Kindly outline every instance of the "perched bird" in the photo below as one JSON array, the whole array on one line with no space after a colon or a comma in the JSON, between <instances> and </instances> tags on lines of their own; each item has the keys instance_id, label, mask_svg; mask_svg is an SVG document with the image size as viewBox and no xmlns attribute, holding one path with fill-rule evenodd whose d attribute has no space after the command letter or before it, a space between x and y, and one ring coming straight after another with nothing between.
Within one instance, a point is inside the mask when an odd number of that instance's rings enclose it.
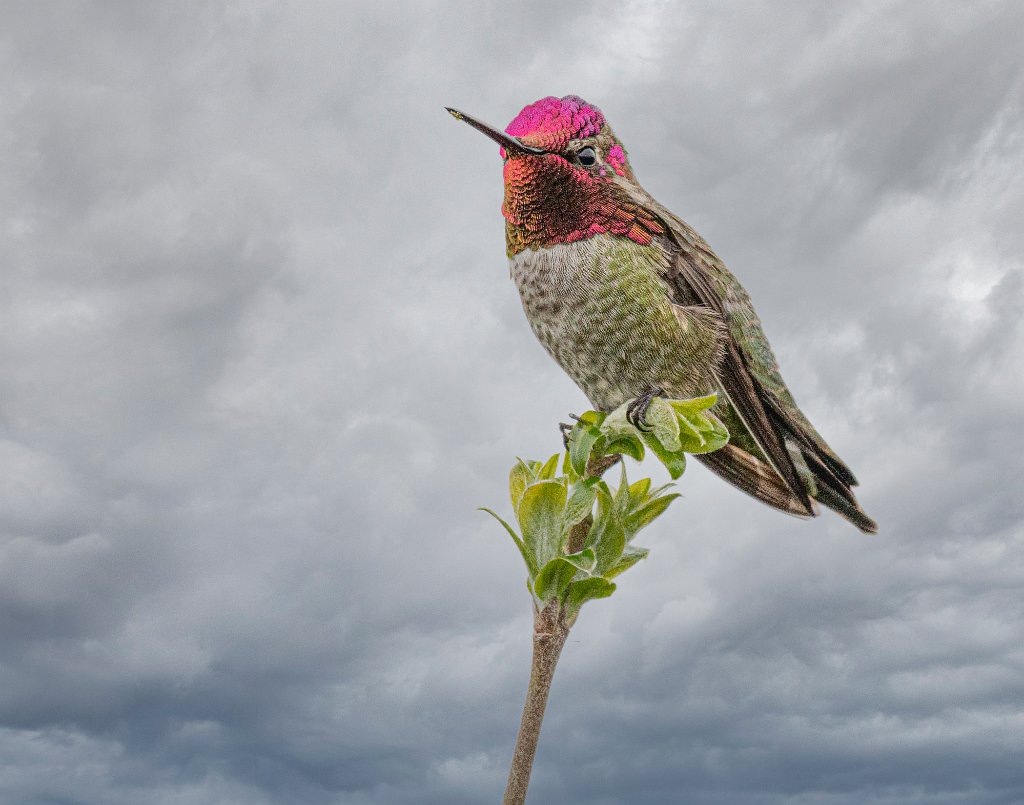
<instances>
[{"instance_id":1,"label":"perched bird","mask_svg":"<svg viewBox=\"0 0 1024 805\"><path fill-rule=\"evenodd\" d=\"M800 411L781 376L775 358L747 292L708 245L692 228L653 198L635 179L624 147L597 107L571 94L561 98L547 97L525 107L503 132L457 110L447 111L497 142L504 162L504 199L502 207L511 272L532 330L546 349L600 410L611 411L629 400L638 427L654 394L683 399L718 391L716 412L731 432L729 445L698 458L720 477L768 505L797 516L815 516L817 500L867 533L878 528L860 507L851 489L858 481Z\"/></svg>"}]
</instances>

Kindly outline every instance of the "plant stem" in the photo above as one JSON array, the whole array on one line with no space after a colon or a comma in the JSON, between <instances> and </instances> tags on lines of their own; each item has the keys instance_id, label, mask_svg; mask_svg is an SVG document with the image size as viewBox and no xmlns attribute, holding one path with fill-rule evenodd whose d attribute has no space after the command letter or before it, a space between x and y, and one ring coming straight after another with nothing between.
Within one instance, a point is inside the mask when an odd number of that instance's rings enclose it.
<instances>
[{"instance_id":1,"label":"plant stem","mask_svg":"<svg viewBox=\"0 0 1024 805\"><path fill-rule=\"evenodd\" d=\"M554 598L542 609L535 612L531 674L504 798L503 805L524 805L544 714L556 666L575 616L568 622L557 598ZM582 550L587 535L593 523L593 516L587 515L582 521L574 525L568 534L565 549L569 554ZM598 477L621 460L621 454L589 459L586 471L587 477Z\"/></svg>"},{"instance_id":2,"label":"plant stem","mask_svg":"<svg viewBox=\"0 0 1024 805\"><path fill-rule=\"evenodd\" d=\"M541 610L535 612L531 674L504 798L503 805L524 805L546 705L558 659L568 636L570 627L566 623L557 599L553 599Z\"/></svg>"}]
</instances>

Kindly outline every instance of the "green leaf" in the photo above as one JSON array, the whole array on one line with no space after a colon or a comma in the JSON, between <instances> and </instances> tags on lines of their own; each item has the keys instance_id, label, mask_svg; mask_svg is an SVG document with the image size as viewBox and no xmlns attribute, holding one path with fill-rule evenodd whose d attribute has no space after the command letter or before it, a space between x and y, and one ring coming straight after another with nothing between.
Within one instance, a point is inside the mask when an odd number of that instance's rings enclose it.
<instances>
[{"instance_id":1,"label":"green leaf","mask_svg":"<svg viewBox=\"0 0 1024 805\"><path fill-rule=\"evenodd\" d=\"M706 444L705 438L696 419L692 420L685 416L677 414L677 422L680 427L680 431L681 449L687 452L696 453L702 451Z\"/></svg>"},{"instance_id":2,"label":"green leaf","mask_svg":"<svg viewBox=\"0 0 1024 805\"><path fill-rule=\"evenodd\" d=\"M592 573L596 566L596 556L592 548L586 548L577 553L564 556L565 561L569 562L579 569L588 574Z\"/></svg>"},{"instance_id":3,"label":"green leaf","mask_svg":"<svg viewBox=\"0 0 1024 805\"><path fill-rule=\"evenodd\" d=\"M593 547L597 560L596 571L602 574L619 561L626 544L626 535L621 520L611 511L594 524L597 528L593 542L587 541L587 547Z\"/></svg>"},{"instance_id":4,"label":"green leaf","mask_svg":"<svg viewBox=\"0 0 1024 805\"><path fill-rule=\"evenodd\" d=\"M664 399L660 397L656 397L651 400L645 416L645 421L651 428L654 436L668 452L677 452L683 448L680 439L680 425L674 408Z\"/></svg>"},{"instance_id":5,"label":"green leaf","mask_svg":"<svg viewBox=\"0 0 1024 805\"><path fill-rule=\"evenodd\" d=\"M579 419L585 423L594 427L600 428L608 416L608 413L589 410L580 415Z\"/></svg>"},{"instance_id":6,"label":"green leaf","mask_svg":"<svg viewBox=\"0 0 1024 805\"><path fill-rule=\"evenodd\" d=\"M704 444L699 452L706 453L719 449L729 442L729 433L724 424L711 412L704 412L694 421L704 440Z\"/></svg>"},{"instance_id":7,"label":"green leaf","mask_svg":"<svg viewBox=\"0 0 1024 805\"><path fill-rule=\"evenodd\" d=\"M521 539L506 521L489 508L481 507L478 510L488 513L502 525L515 543L527 567L530 578L536 575L537 570L534 558L529 552Z\"/></svg>"},{"instance_id":8,"label":"green leaf","mask_svg":"<svg viewBox=\"0 0 1024 805\"><path fill-rule=\"evenodd\" d=\"M601 427L601 431L607 441L605 445L601 446L601 455L608 455L620 453L628 455L638 461L642 461L644 453L643 443L638 436L637 430L629 422L626 415L627 404L622 404L605 418Z\"/></svg>"},{"instance_id":9,"label":"green leaf","mask_svg":"<svg viewBox=\"0 0 1024 805\"><path fill-rule=\"evenodd\" d=\"M565 509L564 526L566 530L582 520L592 512L597 493L596 486L597 478L588 478L574 484Z\"/></svg>"},{"instance_id":10,"label":"green leaf","mask_svg":"<svg viewBox=\"0 0 1024 805\"><path fill-rule=\"evenodd\" d=\"M651 478L645 478L635 482L629 486L629 490L630 496L633 501L643 501L647 499L651 484Z\"/></svg>"},{"instance_id":11,"label":"green leaf","mask_svg":"<svg viewBox=\"0 0 1024 805\"><path fill-rule=\"evenodd\" d=\"M676 484L670 482L658 487L650 492L647 499L652 499L660 496L665 491L676 486Z\"/></svg>"},{"instance_id":12,"label":"green leaf","mask_svg":"<svg viewBox=\"0 0 1024 805\"><path fill-rule=\"evenodd\" d=\"M535 474L527 464L521 459L517 458L516 463L512 468L509 475L509 492L512 505L514 511L518 512L519 503L527 486L536 479Z\"/></svg>"},{"instance_id":13,"label":"green leaf","mask_svg":"<svg viewBox=\"0 0 1024 805\"><path fill-rule=\"evenodd\" d=\"M569 455L572 468L580 477L585 475L589 458L594 445L601 436L601 432L596 426L592 425L581 418L574 426L569 436Z\"/></svg>"},{"instance_id":14,"label":"green leaf","mask_svg":"<svg viewBox=\"0 0 1024 805\"><path fill-rule=\"evenodd\" d=\"M625 520L625 529L631 538L664 512L673 501L680 496L677 492L651 500L627 516Z\"/></svg>"},{"instance_id":15,"label":"green leaf","mask_svg":"<svg viewBox=\"0 0 1024 805\"><path fill-rule=\"evenodd\" d=\"M639 462L643 460L644 456L644 449L643 442L634 434L620 435L604 447L602 451L602 455L611 455L619 453L629 456Z\"/></svg>"},{"instance_id":16,"label":"green leaf","mask_svg":"<svg viewBox=\"0 0 1024 805\"><path fill-rule=\"evenodd\" d=\"M693 416L712 407L717 402L717 393L712 393L701 397L683 400L668 400L669 404L680 414L687 417Z\"/></svg>"},{"instance_id":17,"label":"green leaf","mask_svg":"<svg viewBox=\"0 0 1024 805\"><path fill-rule=\"evenodd\" d=\"M574 484L578 481L580 477L571 466L570 456L567 449L562 455L561 464L561 470L564 477L567 478L570 484Z\"/></svg>"},{"instance_id":18,"label":"green leaf","mask_svg":"<svg viewBox=\"0 0 1024 805\"><path fill-rule=\"evenodd\" d=\"M569 587L566 599L567 607L571 613L576 613L586 601L610 596L616 590L616 585L602 577L591 577L574 582Z\"/></svg>"},{"instance_id":19,"label":"green leaf","mask_svg":"<svg viewBox=\"0 0 1024 805\"><path fill-rule=\"evenodd\" d=\"M534 592L537 598L545 602L556 596L561 596L569 585L577 571L577 567L563 557L556 557L545 564L538 573L534 581Z\"/></svg>"},{"instance_id":20,"label":"green leaf","mask_svg":"<svg viewBox=\"0 0 1024 805\"><path fill-rule=\"evenodd\" d=\"M629 510L631 498L629 486L624 463L620 464L620 482L613 496L613 501L616 514L621 517Z\"/></svg>"},{"instance_id":21,"label":"green leaf","mask_svg":"<svg viewBox=\"0 0 1024 805\"><path fill-rule=\"evenodd\" d=\"M617 564L604 573L604 578L609 579L617 576L624 572L644 558L648 555L649 550L645 548L641 548L630 545L626 547L621 558Z\"/></svg>"},{"instance_id":22,"label":"green leaf","mask_svg":"<svg viewBox=\"0 0 1024 805\"><path fill-rule=\"evenodd\" d=\"M685 452L670 452L665 449L652 433L644 433L643 438L651 449L666 468L673 480L677 479L683 474L686 464Z\"/></svg>"},{"instance_id":23,"label":"green leaf","mask_svg":"<svg viewBox=\"0 0 1024 805\"><path fill-rule=\"evenodd\" d=\"M540 469L537 474L538 480L550 480L554 478L558 468L558 460L561 454L560 453L556 453L549 458Z\"/></svg>"},{"instance_id":24,"label":"green leaf","mask_svg":"<svg viewBox=\"0 0 1024 805\"><path fill-rule=\"evenodd\" d=\"M604 519L606 513L614 511L614 503L611 490L607 483L601 478L595 486L598 494L598 520Z\"/></svg>"},{"instance_id":25,"label":"green leaf","mask_svg":"<svg viewBox=\"0 0 1024 805\"><path fill-rule=\"evenodd\" d=\"M536 566L543 566L558 553L562 531L562 523L566 500L566 487L559 482L552 480L542 480L528 486L523 495L517 515L522 534L523 544L536 556Z\"/></svg>"}]
</instances>

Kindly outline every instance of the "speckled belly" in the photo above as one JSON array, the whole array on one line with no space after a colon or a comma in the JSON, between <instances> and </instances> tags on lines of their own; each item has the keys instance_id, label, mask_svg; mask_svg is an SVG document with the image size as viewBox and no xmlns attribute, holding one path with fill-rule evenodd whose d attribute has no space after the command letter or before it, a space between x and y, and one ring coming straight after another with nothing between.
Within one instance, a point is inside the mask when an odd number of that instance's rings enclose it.
<instances>
[{"instance_id":1,"label":"speckled belly","mask_svg":"<svg viewBox=\"0 0 1024 805\"><path fill-rule=\"evenodd\" d=\"M666 256L657 246L642 246L624 238L600 235L584 241L536 250L526 250L510 258L511 273L520 293L526 315L537 338L598 409L610 410L654 386L661 386L670 397L692 397L713 390L718 330L703 311L692 315L694 309L673 305L664 275Z\"/></svg>"}]
</instances>

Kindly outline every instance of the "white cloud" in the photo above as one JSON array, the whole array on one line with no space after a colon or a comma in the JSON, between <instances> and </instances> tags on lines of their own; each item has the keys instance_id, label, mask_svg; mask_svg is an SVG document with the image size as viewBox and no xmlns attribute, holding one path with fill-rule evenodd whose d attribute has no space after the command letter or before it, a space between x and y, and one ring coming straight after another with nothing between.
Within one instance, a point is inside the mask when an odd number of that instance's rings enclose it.
<instances>
[{"instance_id":1,"label":"white cloud","mask_svg":"<svg viewBox=\"0 0 1024 805\"><path fill-rule=\"evenodd\" d=\"M604 107L647 188L700 229L752 292L797 398L862 479L862 497L883 533L867 540L833 517L803 524L762 508L695 466L682 480L683 500L640 541L654 550L610 601L588 605L563 655L532 786L537 801L763 803L994 803L1020 800L1021 540L1021 299L1022 116L1018 10L1009 3L932 11L895 4L748 6L518 5L513 13L469 4L424 7L210 2L170 13L128 3L69 5L61 15L25 4L5 20L0 61L10 79L0 89L0 202L7 249L0 291L0 752L0 797L20 802L470 803L491 800L502 786L527 674L529 609L515 550L475 506L504 507L504 476L514 455L538 456L558 448L555 423L586 403L529 334L503 258L500 164L492 146L442 112L451 103L499 123L541 95L575 92Z\"/></svg>"}]
</instances>

